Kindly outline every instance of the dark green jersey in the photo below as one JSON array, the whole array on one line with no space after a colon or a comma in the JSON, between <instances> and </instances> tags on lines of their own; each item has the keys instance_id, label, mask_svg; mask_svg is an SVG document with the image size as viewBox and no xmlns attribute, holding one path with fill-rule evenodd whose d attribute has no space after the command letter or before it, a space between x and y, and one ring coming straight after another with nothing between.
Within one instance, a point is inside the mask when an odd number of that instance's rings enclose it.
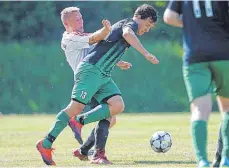
<instances>
[{"instance_id":1,"label":"dark green jersey","mask_svg":"<svg viewBox=\"0 0 229 168\"><path fill-rule=\"evenodd\" d=\"M106 39L98 43L92 51L87 55L83 61L94 65L101 70L103 74L109 75L112 73L111 72L118 61L120 60L126 49L128 49L130 46L122 36L123 32L123 28L128 26L129 27L136 33L138 29L138 24L132 19L125 19L116 23L112 26L112 30Z\"/></svg>"},{"instance_id":2,"label":"dark green jersey","mask_svg":"<svg viewBox=\"0 0 229 168\"><path fill-rule=\"evenodd\" d=\"M200 62L214 61L225 60L229 60L229 1L215 1L207 0L199 1L201 0L186 1L188 0L180 1L174 1L169 2L168 8L182 15L184 25L183 29L184 39L184 63L188 64Z\"/></svg>"}]
</instances>

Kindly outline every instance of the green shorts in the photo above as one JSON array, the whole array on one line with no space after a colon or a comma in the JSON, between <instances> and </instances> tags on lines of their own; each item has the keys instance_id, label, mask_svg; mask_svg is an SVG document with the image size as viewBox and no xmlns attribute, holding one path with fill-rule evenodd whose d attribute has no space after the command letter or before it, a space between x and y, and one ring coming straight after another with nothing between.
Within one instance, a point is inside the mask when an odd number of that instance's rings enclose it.
<instances>
[{"instance_id":1,"label":"green shorts","mask_svg":"<svg viewBox=\"0 0 229 168\"><path fill-rule=\"evenodd\" d=\"M229 98L229 61L225 60L226 61L215 61L209 62L195 63L187 66L183 66L183 75L186 87L187 92L189 97L189 101L191 102L196 98L206 95L206 94L216 92L217 95Z\"/></svg>"},{"instance_id":2,"label":"green shorts","mask_svg":"<svg viewBox=\"0 0 229 168\"><path fill-rule=\"evenodd\" d=\"M121 93L117 86L114 82L110 76L107 76L103 74L100 70L93 65L85 62L83 62L79 64L77 72L74 77L75 77L75 81L73 89L71 98L76 101L77 101L86 105L87 104L91 101L92 97L93 97L99 102L105 102L111 97L115 95L121 95Z\"/></svg>"}]
</instances>

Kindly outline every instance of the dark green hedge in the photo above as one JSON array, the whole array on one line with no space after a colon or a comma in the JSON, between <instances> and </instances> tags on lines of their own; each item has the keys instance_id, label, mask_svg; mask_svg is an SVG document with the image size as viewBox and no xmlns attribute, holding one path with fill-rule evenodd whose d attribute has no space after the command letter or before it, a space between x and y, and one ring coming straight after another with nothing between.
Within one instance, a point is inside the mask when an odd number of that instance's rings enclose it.
<instances>
[{"instance_id":1,"label":"dark green hedge","mask_svg":"<svg viewBox=\"0 0 229 168\"><path fill-rule=\"evenodd\" d=\"M14 112L18 113L41 112L47 112L54 113L65 107L70 101L71 90L73 85L73 74L69 66L66 62L64 54L61 50L58 42L42 45L29 41L20 43L16 42L8 44L0 44L1 55L0 60L0 111L4 113L9 113ZM126 105L126 112L130 112L167 111L182 111L187 110L187 99L181 73L181 57L182 51L179 44L163 41L151 41L147 40L142 44L160 58L160 65L152 65L140 54L133 49L128 50L123 59L132 63L133 67L128 71L123 71L116 68L113 74L113 78L121 89Z\"/></svg>"}]
</instances>

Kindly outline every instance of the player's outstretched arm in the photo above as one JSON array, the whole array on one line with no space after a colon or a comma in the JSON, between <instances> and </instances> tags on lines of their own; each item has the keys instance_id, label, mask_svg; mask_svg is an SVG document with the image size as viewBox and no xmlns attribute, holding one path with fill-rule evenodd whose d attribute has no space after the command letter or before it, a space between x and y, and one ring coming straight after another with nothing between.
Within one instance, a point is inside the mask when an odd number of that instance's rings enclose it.
<instances>
[{"instance_id":1,"label":"player's outstretched arm","mask_svg":"<svg viewBox=\"0 0 229 168\"><path fill-rule=\"evenodd\" d=\"M103 28L102 28L94 33L91 34L89 40L89 44L94 44L102 40L104 40L107 35L108 35L112 28L110 22L108 20L104 19L103 21L102 19Z\"/></svg>"},{"instance_id":2,"label":"player's outstretched arm","mask_svg":"<svg viewBox=\"0 0 229 168\"><path fill-rule=\"evenodd\" d=\"M173 26L181 28L183 27L183 23L180 16L177 12L173 11L170 9L166 9L163 16L163 19L165 23L170 25Z\"/></svg>"},{"instance_id":3,"label":"player's outstretched arm","mask_svg":"<svg viewBox=\"0 0 229 168\"><path fill-rule=\"evenodd\" d=\"M159 62L155 56L147 51L143 46L131 28L127 27L123 28L123 36L126 41L138 51L149 61L154 64L158 64Z\"/></svg>"}]
</instances>

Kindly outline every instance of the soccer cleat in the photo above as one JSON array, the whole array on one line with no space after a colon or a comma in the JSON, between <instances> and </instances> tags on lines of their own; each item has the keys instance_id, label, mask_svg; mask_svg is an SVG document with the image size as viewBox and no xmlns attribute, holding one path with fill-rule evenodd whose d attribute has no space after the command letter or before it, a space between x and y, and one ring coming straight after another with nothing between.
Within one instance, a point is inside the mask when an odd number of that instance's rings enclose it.
<instances>
[{"instance_id":1,"label":"soccer cleat","mask_svg":"<svg viewBox=\"0 0 229 168\"><path fill-rule=\"evenodd\" d=\"M95 151L94 147L88 151L88 155L86 156L90 157L93 156L93 155Z\"/></svg>"},{"instance_id":2,"label":"soccer cleat","mask_svg":"<svg viewBox=\"0 0 229 168\"><path fill-rule=\"evenodd\" d=\"M76 121L74 117L70 119L68 123L68 124L72 130L74 134L75 139L81 144L83 144L83 141L81 135L81 130L83 125Z\"/></svg>"},{"instance_id":3,"label":"soccer cleat","mask_svg":"<svg viewBox=\"0 0 229 168\"><path fill-rule=\"evenodd\" d=\"M75 149L77 150L73 151L73 156L77 157L78 158L82 161L88 160L88 156L86 155L81 154L81 153L80 149Z\"/></svg>"},{"instance_id":4,"label":"soccer cleat","mask_svg":"<svg viewBox=\"0 0 229 168\"><path fill-rule=\"evenodd\" d=\"M220 167L229 167L229 158L225 157L224 156L221 160L220 165Z\"/></svg>"},{"instance_id":5,"label":"soccer cleat","mask_svg":"<svg viewBox=\"0 0 229 168\"><path fill-rule=\"evenodd\" d=\"M221 160L221 156L217 156L213 159L212 166L214 168L218 168L220 165Z\"/></svg>"},{"instance_id":6,"label":"soccer cleat","mask_svg":"<svg viewBox=\"0 0 229 168\"><path fill-rule=\"evenodd\" d=\"M90 163L95 164L111 164L113 163L109 161L105 155L105 150L101 151L97 151L95 155L91 158Z\"/></svg>"},{"instance_id":7,"label":"soccer cleat","mask_svg":"<svg viewBox=\"0 0 229 168\"><path fill-rule=\"evenodd\" d=\"M52 154L53 150L55 150L54 148L48 149L47 149L42 146L43 140L40 140L36 145L37 150L39 151L43 160L46 165L56 165L54 161L52 159Z\"/></svg>"},{"instance_id":8,"label":"soccer cleat","mask_svg":"<svg viewBox=\"0 0 229 168\"><path fill-rule=\"evenodd\" d=\"M207 167L209 167L209 162L206 160L200 160L198 166L198 168Z\"/></svg>"}]
</instances>

